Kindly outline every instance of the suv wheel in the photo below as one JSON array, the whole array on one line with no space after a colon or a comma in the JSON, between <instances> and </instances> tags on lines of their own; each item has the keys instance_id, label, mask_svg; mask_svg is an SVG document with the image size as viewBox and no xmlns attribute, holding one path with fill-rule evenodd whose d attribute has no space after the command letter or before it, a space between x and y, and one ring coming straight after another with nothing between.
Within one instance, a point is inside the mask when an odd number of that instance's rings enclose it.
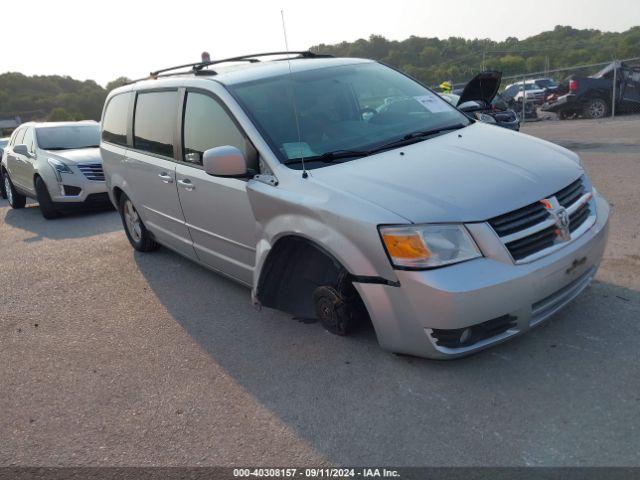
<instances>
[{"instance_id":1,"label":"suv wheel","mask_svg":"<svg viewBox=\"0 0 640 480\"><path fill-rule=\"evenodd\" d=\"M5 190L4 177L4 173L3 169L0 168L0 197L4 199L7 199L7 196Z\"/></svg>"},{"instance_id":2,"label":"suv wheel","mask_svg":"<svg viewBox=\"0 0 640 480\"><path fill-rule=\"evenodd\" d=\"M24 207L26 203L26 197L16 191L9 177L8 173L3 174L4 189L9 203L13 209L19 209Z\"/></svg>"},{"instance_id":3,"label":"suv wheel","mask_svg":"<svg viewBox=\"0 0 640 480\"><path fill-rule=\"evenodd\" d=\"M35 186L37 198L39 205L41 213L45 219L54 219L60 217L60 212L56 209L46 186L45 182L40 177L36 177Z\"/></svg>"},{"instance_id":4,"label":"suv wheel","mask_svg":"<svg viewBox=\"0 0 640 480\"><path fill-rule=\"evenodd\" d=\"M129 241L135 250L143 252L150 252L158 249L160 245L153 239L140 218L138 213L130 199L123 193L120 198L119 209L122 219L125 232Z\"/></svg>"},{"instance_id":5,"label":"suv wheel","mask_svg":"<svg viewBox=\"0 0 640 480\"><path fill-rule=\"evenodd\" d=\"M584 116L591 119L599 119L604 117L608 115L608 104L604 99L600 98L591 98L587 103L584 108Z\"/></svg>"}]
</instances>

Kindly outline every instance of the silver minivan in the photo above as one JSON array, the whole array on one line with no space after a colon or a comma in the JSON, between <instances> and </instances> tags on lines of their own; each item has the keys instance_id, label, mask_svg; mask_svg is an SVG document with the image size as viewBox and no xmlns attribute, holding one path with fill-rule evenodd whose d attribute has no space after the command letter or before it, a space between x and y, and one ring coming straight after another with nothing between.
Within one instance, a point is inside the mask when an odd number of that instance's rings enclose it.
<instances>
[{"instance_id":1,"label":"silver minivan","mask_svg":"<svg viewBox=\"0 0 640 480\"><path fill-rule=\"evenodd\" d=\"M101 150L109 195L121 214L128 239L137 251L152 251L162 245L251 288L253 303L320 321L327 330L344 336L370 319L381 347L394 352L441 359L463 356L514 337L544 322L589 285L600 263L607 239L609 206L591 184L576 154L546 141L474 121L417 81L373 60L337 58L298 52L285 58L255 55L167 69L109 93L103 113Z\"/></svg>"}]
</instances>

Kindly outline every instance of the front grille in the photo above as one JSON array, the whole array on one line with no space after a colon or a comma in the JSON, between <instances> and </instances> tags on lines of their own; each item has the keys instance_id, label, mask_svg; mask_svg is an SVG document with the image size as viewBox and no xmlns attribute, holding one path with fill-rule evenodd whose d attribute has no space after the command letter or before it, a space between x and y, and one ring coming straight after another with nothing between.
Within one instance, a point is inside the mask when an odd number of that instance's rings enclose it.
<instances>
[{"instance_id":1,"label":"front grille","mask_svg":"<svg viewBox=\"0 0 640 480\"><path fill-rule=\"evenodd\" d=\"M563 207L567 208L581 197L584 193L584 185L581 177L580 178L555 194L555 196Z\"/></svg>"},{"instance_id":2,"label":"front grille","mask_svg":"<svg viewBox=\"0 0 640 480\"><path fill-rule=\"evenodd\" d=\"M483 340L495 337L504 333L508 330L515 327L517 318L510 315L504 315L467 328L451 329L432 329L431 334L437 346L448 348L461 348L471 346Z\"/></svg>"},{"instance_id":3,"label":"front grille","mask_svg":"<svg viewBox=\"0 0 640 480\"><path fill-rule=\"evenodd\" d=\"M93 181L105 181L105 178L102 165L99 163L94 164L79 164L78 166L79 170L83 173L86 178Z\"/></svg>"},{"instance_id":4,"label":"front grille","mask_svg":"<svg viewBox=\"0 0 640 480\"><path fill-rule=\"evenodd\" d=\"M514 261L518 262L548 249L559 243L559 228L555 219L540 201L488 220L489 223L508 249ZM589 197L585 197L586 190L583 178L579 178L550 197L555 198L560 206L566 209L570 219L569 232L573 233L591 217L591 211Z\"/></svg>"},{"instance_id":5,"label":"front grille","mask_svg":"<svg viewBox=\"0 0 640 480\"><path fill-rule=\"evenodd\" d=\"M580 207L570 216L571 222L569 228L571 232L575 231L578 228L586 221L590 214L591 210L589 205L590 204L586 203Z\"/></svg>"},{"instance_id":6,"label":"front grille","mask_svg":"<svg viewBox=\"0 0 640 480\"><path fill-rule=\"evenodd\" d=\"M556 232L557 226L553 225L531 235L515 241L507 243L506 245L514 260L518 261L540 251L553 246L557 236Z\"/></svg>"}]
</instances>

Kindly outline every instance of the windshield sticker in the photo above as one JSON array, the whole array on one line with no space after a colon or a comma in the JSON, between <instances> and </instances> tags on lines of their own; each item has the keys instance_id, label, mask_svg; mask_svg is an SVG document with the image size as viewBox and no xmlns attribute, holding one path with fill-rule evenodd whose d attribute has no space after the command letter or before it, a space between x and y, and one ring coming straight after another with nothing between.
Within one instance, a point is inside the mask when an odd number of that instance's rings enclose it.
<instances>
[{"instance_id":1,"label":"windshield sticker","mask_svg":"<svg viewBox=\"0 0 640 480\"><path fill-rule=\"evenodd\" d=\"M447 105L444 100L438 98L432 94L430 95L426 95L414 96L413 98L429 111L433 113L449 112L451 110Z\"/></svg>"},{"instance_id":2,"label":"windshield sticker","mask_svg":"<svg viewBox=\"0 0 640 480\"><path fill-rule=\"evenodd\" d=\"M290 143L283 143L282 148L287 158L290 159L305 157L311 157L317 155L310 147L306 142L294 142Z\"/></svg>"}]
</instances>

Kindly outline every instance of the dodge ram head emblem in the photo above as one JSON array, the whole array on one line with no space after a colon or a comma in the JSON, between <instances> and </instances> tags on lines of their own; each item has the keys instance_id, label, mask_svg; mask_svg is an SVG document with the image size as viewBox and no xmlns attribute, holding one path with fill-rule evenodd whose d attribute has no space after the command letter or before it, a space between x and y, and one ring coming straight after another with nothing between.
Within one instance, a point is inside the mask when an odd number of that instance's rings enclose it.
<instances>
[{"instance_id":1,"label":"dodge ram head emblem","mask_svg":"<svg viewBox=\"0 0 640 480\"><path fill-rule=\"evenodd\" d=\"M556 233L557 237L562 241L569 241L571 238L571 233L569 228L570 224L570 216L566 209L560 205L555 196L547 199L540 200L542 204L552 217L554 220L557 228Z\"/></svg>"}]
</instances>

